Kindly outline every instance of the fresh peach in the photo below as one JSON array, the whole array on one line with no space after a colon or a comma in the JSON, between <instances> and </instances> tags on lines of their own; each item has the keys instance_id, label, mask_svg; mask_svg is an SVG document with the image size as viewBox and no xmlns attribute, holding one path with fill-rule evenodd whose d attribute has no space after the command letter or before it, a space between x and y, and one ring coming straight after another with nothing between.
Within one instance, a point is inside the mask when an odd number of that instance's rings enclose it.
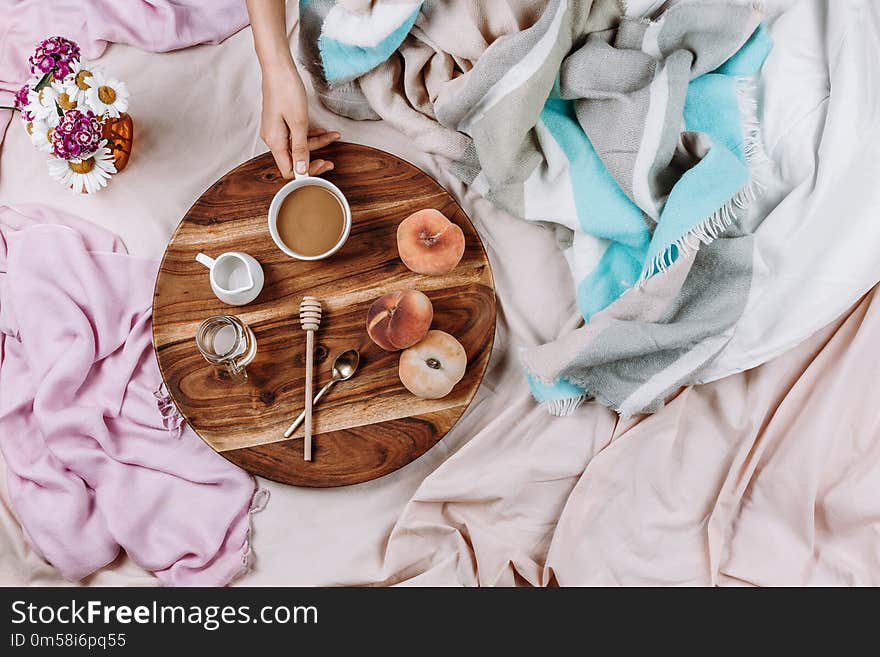
<instances>
[{"instance_id":1,"label":"fresh peach","mask_svg":"<svg viewBox=\"0 0 880 657\"><path fill-rule=\"evenodd\" d=\"M402 352L399 363L399 377L404 386L417 397L428 399L438 399L446 396L463 377L466 369L467 357L464 348L453 336L438 330L430 330L420 342Z\"/></svg>"},{"instance_id":2,"label":"fresh peach","mask_svg":"<svg viewBox=\"0 0 880 657\"><path fill-rule=\"evenodd\" d=\"M464 231L436 209L424 209L411 214L399 224L397 232L397 241L400 258L411 271L422 274L437 275L451 272L462 258L465 247Z\"/></svg>"},{"instance_id":3,"label":"fresh peach","mask_svg":"<svg viewBox=\"0 0 880 657\"><path fill-rule=\"evenodd\" d=\"M367 332L371 339L381 348L390 351L394 351L407 348L420 341L427 333L433 318L433 307L429 297L415 289L405 291L388 293L374 301L367 314Z\"/></svg>"}]
</instances>

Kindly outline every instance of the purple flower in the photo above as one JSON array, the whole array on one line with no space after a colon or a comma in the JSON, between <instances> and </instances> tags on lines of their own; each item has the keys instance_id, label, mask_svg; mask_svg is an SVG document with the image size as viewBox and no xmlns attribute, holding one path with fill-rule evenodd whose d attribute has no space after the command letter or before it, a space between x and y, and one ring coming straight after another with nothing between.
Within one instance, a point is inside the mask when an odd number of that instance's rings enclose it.
<instances>
[{"instance_id":1,"label":"purple flower","mask_svg":"<svg viewBox=\"0 0 880 657\"><path fill-rule=\"evenodd\" d=\"M16 109L23 110L24 107L28 105L28 96L30 89L26 83L16 92L14 102Z\"/></svg>"},{"instance_id":2,"label":"purple flower","mask_svg":"<svg viewBox=\"0 0 880 657\"><path fill-rule=\"evenodd\" d=\"M98 149L102 138L102 126L93 111L82 112L76 109L72 109L67 111L52 133L52 143L53 151L56 156L65 160L72 160L91 155Z\"/></svg>"},{"instance_id":3,"label":"purple flower","mask_svg":"<svg viewBox=\"0 0 880 657\"><path fill-rule=\"evenodd\" d=\"M80 59L80 48L76 43L60 36L52 36L39 43L34 53L29 59L32 75L42 75L56 67L54 78L61 79L71 72L71 64Z\"/></svg>"},{"instance_id":4,"label":"purple flower","mask_svg":"<svg viewBox=\"0 0 880 657\"><path fill-rule=\"evenodd\" d=\"M60 140L63 145L63 150L65 153L65 159L74 159L78 158L82 150L82 147L73 136L65 136ZM57 153L57 147L56 149L56 155Z\"/></svg>"},{"instance_id":5,"label":"purple flower","mask_svg":"<svg viewBox=\"0 0 880 657\"><path fill-rule=\"evenodd\" d=\"M30 89L26 83L15 95L14 100L14 106L21 111L21 117L23 121L28 122L33 121L34 117L32 113L23 109L28 106L28 96Z\"/></svg>"}]
</instances>

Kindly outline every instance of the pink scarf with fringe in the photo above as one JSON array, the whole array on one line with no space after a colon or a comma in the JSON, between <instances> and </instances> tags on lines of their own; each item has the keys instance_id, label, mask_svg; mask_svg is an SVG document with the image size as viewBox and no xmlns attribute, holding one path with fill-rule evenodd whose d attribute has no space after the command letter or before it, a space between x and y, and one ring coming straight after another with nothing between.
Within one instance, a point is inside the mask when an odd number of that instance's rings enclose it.
<instances>
[{"instance_id":1,"label":"pink scarf with fringe","mask_svg":"<svg viewBox=\"0 0 880 657\"><path fill-rule=\"evenodd\" d=\"M248 561L250 514L265 496L256 494L253 478L214 452L188 428L169 426L153 395L161 380L151 343L151 304L157 261L129 256L118 237L87 222L43 206L0 207L0 449L7 464L10 500L31 546L70 580L78 580L113 561L123 548L134 561L169 585L224 585L241 572Z\"/></svg>"}]
</instances>

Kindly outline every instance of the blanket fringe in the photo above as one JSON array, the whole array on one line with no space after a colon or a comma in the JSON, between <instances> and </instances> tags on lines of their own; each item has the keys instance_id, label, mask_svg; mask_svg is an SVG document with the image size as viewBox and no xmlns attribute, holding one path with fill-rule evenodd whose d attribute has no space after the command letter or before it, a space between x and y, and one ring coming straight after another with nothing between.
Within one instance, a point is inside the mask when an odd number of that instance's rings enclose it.
<instances>
[{"instance_id":1,"label":"blanket fringe","mask_svg":"<svg viewBox=\"0 0 880 657\"><path fill-rule=\"evenodd\" d=\"M697 252L701 245L708 245L720 237L733 223L737 218L736 211L745 209L757 199L764 186L756 180L752 180L743 187L731 199L677 240L673 242L650 262L646 263L639 280L640 287L656 272L666 272L678 258L690 255Z\"/></svg>"},{"instance_id":2,"label":"blanket fringe","mask_svg":"<svg viewBox=\"0 0 880 657\"><path fill-rule=\"evenodd\" d=\"M259 487L255 478L254 480L255 490L253 494L248 512L248 527L246 533L241 566L239 570L233 577L231 581L235 581L248 573L252 569L254 562L254 552L252 546L253 524L253 515L265 509L270 498L270 493L269 489Z\"/></svg>"},{"instance_id":3,"label":"blanket fringe","mask_svg":"<svg viewBox=\"0 0 880 657\"><path fill-rule=\"evenodd\" d=\"M736 83L736 93L744 135L743 151L747 163L752 171L770 161L764 149L758 113L757 88L755 77L738 77Z\"/></svg>"},{"instance_id":4,"label":"blanket fringe","mask_svg":"<svg viewBox=\"0 0 880 657\"><path fill-rule=\"evenodd\" d=\"M755 79L750 77L739 77L736 88L743 133L743 152L752 179L736 193L731 199L677 240L672 243L651 261L646 263L638 282L638 287L643 287L647 280L656 272L665 272L677 258L690 255L698 251L701 245L707 245L717 239L737 220L737 210L746 210L759 196L765 187L758 178L759 169L770 161L764 149L759 119Z\"/></svg>"},{"instance_id":5,"label":"blanket fringe","mask_svg":"<svg viewBox=\"0 0 880 657\"><path fill-rule=\"evenodd\" d=\"M573 414L588 397L585 394L580 396L566 399L550 400L546 400L542 402L549 414L558 417L564 417Z\"/></svg>"},{"instance_id":6,"label":"blanket fringe","mask_svg":"<svg viewBox=\"0 0 880 657\"><path fill-rule=\"evenodd\" d=\"M175 405L167 388L163 380L157 387L152 394L157 401L157 406L160 412L163 426L174 438L178 439L182 436L183 430L186 425L186 420L180 413Z\"/></svg>"}]
</instances>

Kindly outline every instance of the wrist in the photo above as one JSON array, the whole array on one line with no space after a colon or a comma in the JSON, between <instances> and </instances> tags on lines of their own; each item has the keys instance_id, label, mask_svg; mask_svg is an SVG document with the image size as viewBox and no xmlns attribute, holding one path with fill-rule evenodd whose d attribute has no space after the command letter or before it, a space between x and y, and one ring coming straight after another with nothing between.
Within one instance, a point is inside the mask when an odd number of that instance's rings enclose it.
<instances>
[{"instance_id":1,"label":"wrist","mask_svg":"<svg viewBox=\"0 0 880 657\"><path fill-rule=\"evenodd\" d=\"M288 50L284 53L279 53L269 56L259 58L261 70L264 77L270 77L282 75L298 74L295 64Z\"/></svg>"}]
</instances>

